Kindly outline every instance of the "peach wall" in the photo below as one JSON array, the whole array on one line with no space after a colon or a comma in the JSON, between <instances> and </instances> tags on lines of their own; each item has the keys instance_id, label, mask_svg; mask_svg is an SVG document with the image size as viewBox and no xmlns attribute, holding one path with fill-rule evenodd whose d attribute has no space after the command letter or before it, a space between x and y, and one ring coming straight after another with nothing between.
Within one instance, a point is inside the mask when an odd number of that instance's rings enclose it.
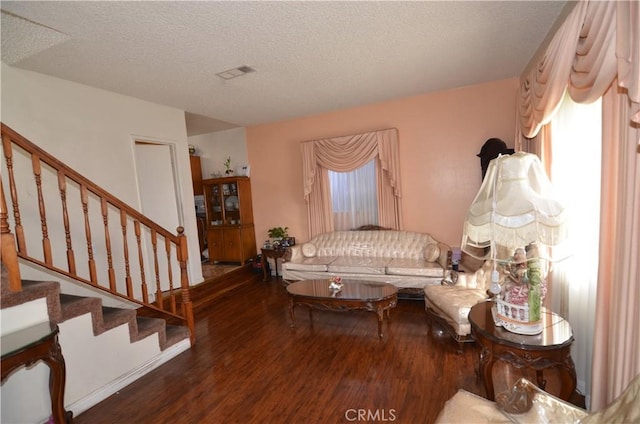
<instances>
[{"instance_id":1,"label":"peach wall","mask_svg":"<svg viewBox=\"0 0 640 424\"><path fill-rule=\"evenodd\" d=\"M480 162L476 155L487 138L500 137L512 148L515 131L515 117L517 78L498 81L379 103L276 123L247 127L247 150L251 172L254 215L258 247L267 237L267 229L276 226L289 226L289 234L301 242L308 240L308 225L306 204L303 195L300 141L353 134L394 127L399 130L404 229L410 231L428 232L436 238L453 246L460 246L464 216L481 183Z\"/></svg>"}]
</instances>

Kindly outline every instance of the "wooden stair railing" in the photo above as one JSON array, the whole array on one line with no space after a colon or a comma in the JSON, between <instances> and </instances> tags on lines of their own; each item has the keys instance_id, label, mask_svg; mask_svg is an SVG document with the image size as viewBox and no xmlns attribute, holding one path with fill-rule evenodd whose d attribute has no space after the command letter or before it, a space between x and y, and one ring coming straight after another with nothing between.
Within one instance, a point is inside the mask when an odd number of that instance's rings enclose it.
<instances>
[{"instance_id":1,"label":"wooden stair railing","mask_svg":"<svg viewBox=\"0 0 640 424\"><path fill-rule=\"evenodd\" d=\"M10 197L5 198L4 185L0 179L0 226L2 262L6 268L10 290L19 291L21 286L18 258L22 259L77 281L148 308L171 320L181 322L189 328L191 345L195 345L195 324L187 271L188 249L183 227L178 227L176 236L43 150L1 122L1 133ZM23 199L32 200L21 213ZM79 255L87 263L81 267L76 260ZM78 244L86 246L86 251L74 249ZM179 285L173 275L179 275ZM12 217L7 206L11 207Z\"/></svg>"}]
</instances>

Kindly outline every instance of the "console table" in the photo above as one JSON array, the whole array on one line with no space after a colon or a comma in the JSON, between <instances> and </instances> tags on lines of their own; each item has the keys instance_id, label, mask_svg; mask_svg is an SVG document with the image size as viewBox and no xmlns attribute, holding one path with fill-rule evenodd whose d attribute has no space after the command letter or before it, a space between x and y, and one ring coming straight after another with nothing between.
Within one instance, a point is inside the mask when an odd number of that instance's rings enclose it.
<instances>
[{"instance_id":1,"label":"console table","mask_svg":"<svg viewBox=\"0 0 640 424\"><path fill-rule=\"evenodd\" d=\"M65 363L58 340L58 334L59 330L56 324L45 322L2 336L0 341L1 351L1 383L5 382L12 372L23 366L29 366L41 360L45 362L50 369L49 387L51 402L52 416L56 424L72 423L72 413L64 410L65 369Z\"/></svg>"},{"instance_id":2,"label":"console table","mask_svg":"<svg viewBox=\"0 0 640 424\"><path fill-rule=\"evenodd\" d=\"M477 304L471 308L468 318L471 325L472 335L482 347L480 358L480 373L484 381L488 399L495 400L492 372L494 363L498 360L504 361L520 369L525 368L535 370L538 387L545 391L546 383L542 371L559 371L561 387L558 397L568 401L575 390L577 384L575 367L570 354L571 345L574 339L570 325L564 318L542 307L541 316L543 327L541 334L531 335L523 335L514 333L495 325L491 309L495 302L485 301Z\"/></svg>"}]
</instances>

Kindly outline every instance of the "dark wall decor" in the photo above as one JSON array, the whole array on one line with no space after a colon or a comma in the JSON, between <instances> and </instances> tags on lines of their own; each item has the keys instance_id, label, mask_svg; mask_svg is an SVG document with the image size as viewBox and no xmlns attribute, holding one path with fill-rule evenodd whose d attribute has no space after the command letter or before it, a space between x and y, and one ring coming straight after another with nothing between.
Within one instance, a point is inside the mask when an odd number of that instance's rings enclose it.
<instances>
[{"instance_id":1,"label":"dark wall decor","mask_svg":"<svg viewBox=\"0 0 640 424\"><path fill-rule=\"evenodd\" d=\"M480 151L481 152L476 155L480 158L482 174L482 179L483 181L489 164L491 160L497 157L501 154L505 155L509 155L515 153L514 149L509 149L504 141L498 138L490 138L485 142Z\"/></svg>"}]
</instances>

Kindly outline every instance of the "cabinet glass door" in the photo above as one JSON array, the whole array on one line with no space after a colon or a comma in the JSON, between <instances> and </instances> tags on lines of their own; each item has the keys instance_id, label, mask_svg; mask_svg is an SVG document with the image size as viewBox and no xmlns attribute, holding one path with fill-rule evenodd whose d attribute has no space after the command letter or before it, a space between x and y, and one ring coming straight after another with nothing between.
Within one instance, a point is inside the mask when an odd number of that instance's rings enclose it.
<instances>
[{"instance_id":1,"label":"cabinet glass door","mask_svg":"<svg viewBox=\"0 0 640 424\"><path fill-rule=\"evenodd\" d=\"M224 225L239 225L240 223L239 200L238 195L237 184L233 182L222 184L222 194L224 209Z\"/></svg>"},{"instance_id":2,"label":"cabinet glass door","mask_svg":"<svg viewBox=\"0 0 640 424\"><path fill-rule=\"evenodd\" d=\"M208 213L209 225L222 225L224 220L223 210L221 200L221 196L220 189L219 185L216 184L209 186L206 194L208 198L207 199L207 203L209 208Z\"/></svg>"}]
</instances>

